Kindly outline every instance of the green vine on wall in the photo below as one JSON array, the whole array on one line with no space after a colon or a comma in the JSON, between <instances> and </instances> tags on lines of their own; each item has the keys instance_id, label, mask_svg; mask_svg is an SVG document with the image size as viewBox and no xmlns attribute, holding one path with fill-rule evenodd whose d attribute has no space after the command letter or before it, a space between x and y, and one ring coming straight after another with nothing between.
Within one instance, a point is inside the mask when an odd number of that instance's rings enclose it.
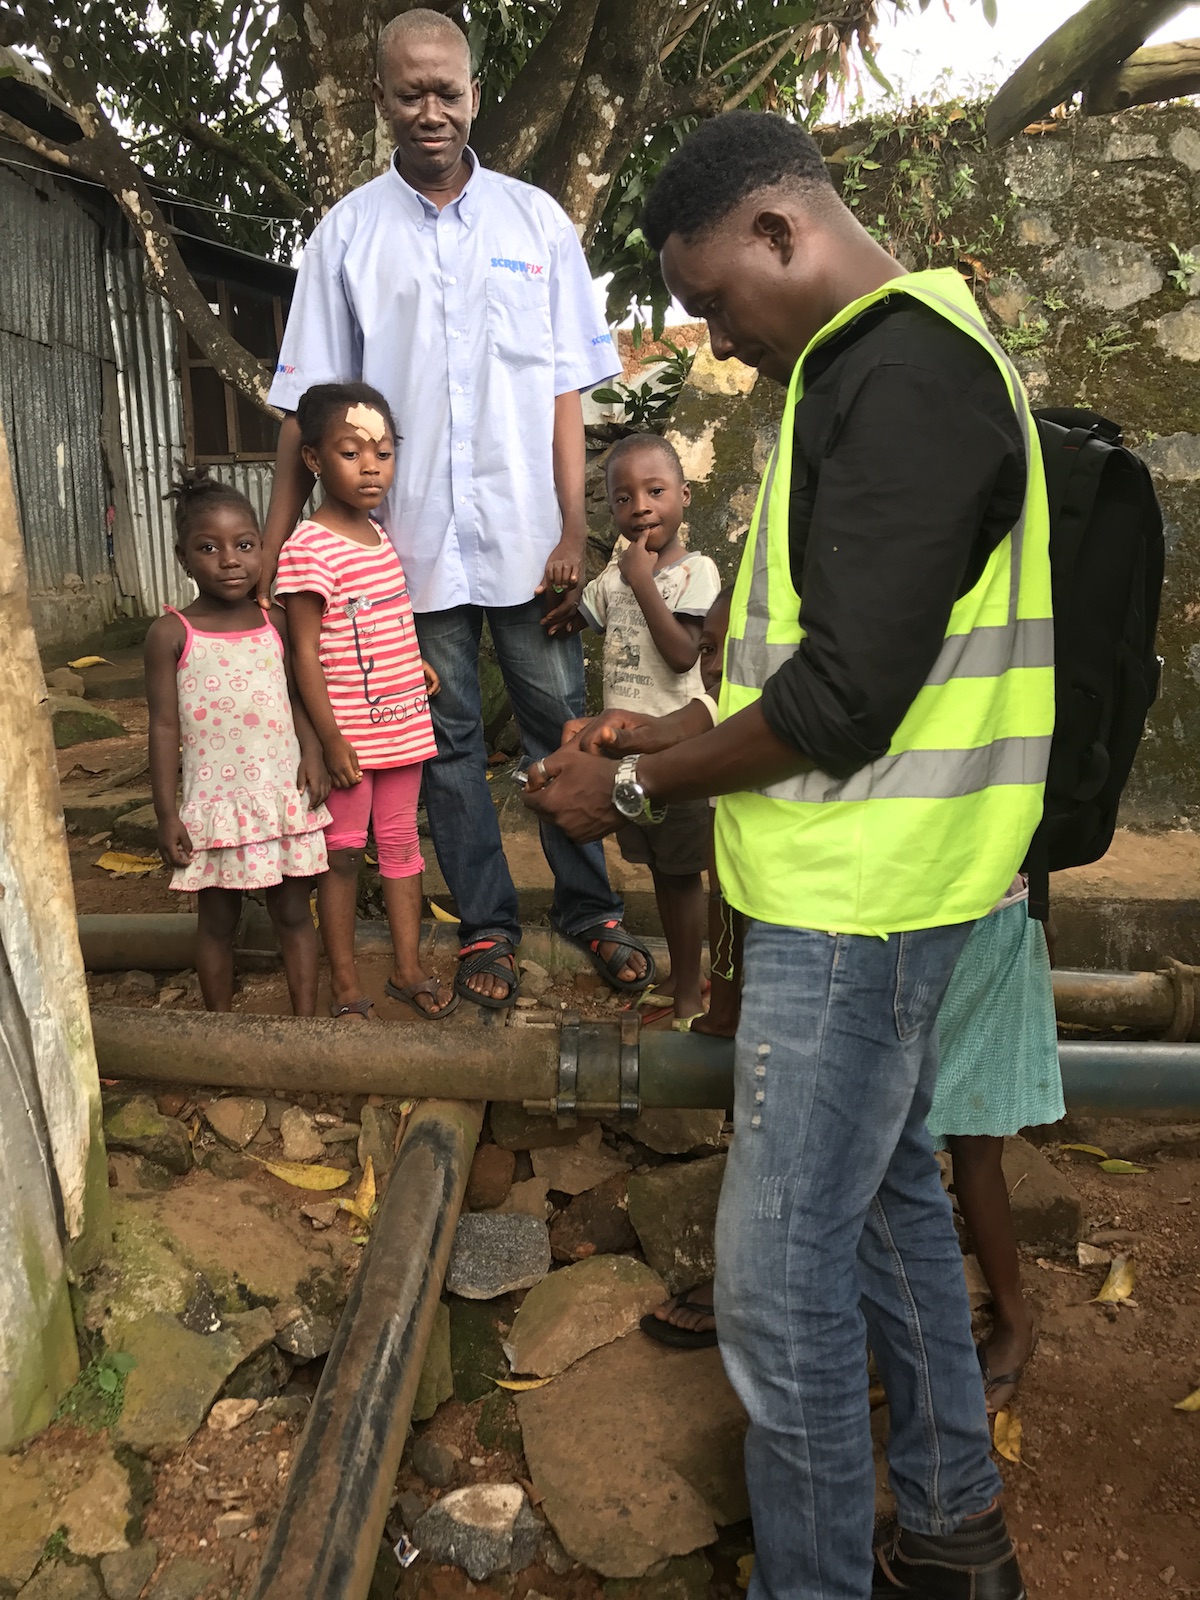
<instances>
[{"instance_id":1,"label":"green vine on wall","mask_svg":"<svg viewBox=\"0 0 1200 1600\"><path fill-rule=\"evenodd\" d=\"M842 196L873 236L892 250L903 249L918 268L966 264L986 278L983 259L1002 239L1017 201L1009 194L999 210L972 214L977 191L976 164L986 147L984 103L953 101L934 106L911 105L907 110L868 121L862 138L830 155L830 165L842 170Z\"/></svg>"}]
</instances>

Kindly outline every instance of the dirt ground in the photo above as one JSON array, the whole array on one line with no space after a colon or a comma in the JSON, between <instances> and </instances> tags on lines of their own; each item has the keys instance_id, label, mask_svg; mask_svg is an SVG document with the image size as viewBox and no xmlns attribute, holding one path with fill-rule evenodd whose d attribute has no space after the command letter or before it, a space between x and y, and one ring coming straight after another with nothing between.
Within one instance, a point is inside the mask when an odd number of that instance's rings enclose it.
<instances>
[{"instance_id":1,"label":"dirt ground","mask_svg":"<svg viewBox=\"0 0 1200 1600\"><path fill-rule=\"evenodd\" d=\"M1015 1406L1023 1427L1020 1464L1002 1462L1009 1513L1031 1594L1075 1600L1119 1594L1127 1600L1200 1594L1200 1416L1173 1409L1200 1381L1200 1123L1155 1156L1145 1123L1066 1123L1042 1149L1069 1174L1084 1202L1087 1238L1134 1259L1138 1278L1132 1299L1118 1306L1094 1303L1106 1267L1080 1267L1073 1256L1024 1256L1025 1279L1040 1329L1040 1344ZM302 1398L227 1435L203 1428L180 1453L156 1464L145 1484L144 1533L159 1542L161 1557L180 1554L215 1562L225 1577L206 1593L228 1597L246 1593L281 1494L302 1423L303 1400L319 1377L319 1360L297 1368L285 1396ZM594 1600L602 1580L577 1568L562 1575L540 1564L515 1577L473 1585L463 1572L416 1563L401 1580L406 1600L521 1599L532 1589L552 1600ZM191 909L166 889L166 873L117 880L94 866L105 841L70 840L79 912L129 912ZM476 1433L485 1401L444 1403L427 1427L431 1437L460 1446L464 1458L457 1484L528 1477L516 1435L500 1427L494 1449L481 1452ZM59 753L65 792L84 793L130 765L145 748L145 712L139 701L112 702L131 737ZM1118 860L1078 887L1159 882L1179 892L1180 874L1200 876L1200 844L1192 835L1182 854L1140 841L1123 846ZM728 1529L709 1554L714 1566L711 1594L736 1596L736 1559L750 1547L747 1527ZM266 972L245 978L238 1005L249 1012L286 1010L282 977ZM1148 1171L1127 1176L1102 1173L1095 1158L1060 1148L1071 1141L1094 1143L1116 1157L1137 1151ZM591 979L556 986L543 1003L608 1010L608 998ZM58 1424L34 1446L55 1455L91 1450L78 1430ZM250 1513L255 1523L241 1538L217 1539L216 1517L231 1510ZM361 1103L333 1097L292 1097L352 1122ZM284 1186L248 1161L243 1178L279 1198ZM431 1495L405 1464L396 1491ZM112 977L91 980L95 1000L111 999ZM369 964L372 991L381 994L384 963ZM199 1091L175 1097L172 1115L199 1097ZM402 1017L406 1009L384 1001L379 1015ZM350 1235L350 1219L342 1215L334 1226Z\"/></svg>"}]
</instances>

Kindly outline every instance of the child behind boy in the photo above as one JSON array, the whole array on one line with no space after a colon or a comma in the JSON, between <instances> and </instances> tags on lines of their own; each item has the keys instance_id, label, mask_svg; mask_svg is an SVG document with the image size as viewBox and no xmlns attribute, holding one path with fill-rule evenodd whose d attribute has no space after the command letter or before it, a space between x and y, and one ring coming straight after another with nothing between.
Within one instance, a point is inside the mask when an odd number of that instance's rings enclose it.
<instances>
[{"instance_id":1,"label":"child behind boy","mask_svg":"<svg viewBox=\"0 0 1200 1600\"><path fill-rule=\"evenodd\" d=\"M711 558L687 551L678 536L690 495L676 451L658 434L633 434L616 443L606 461L607 498L619 532L629 543L586 588L579 608L587 624L605 635L603 658L604 706L659 716L678 710L703 693L698 660L702 622L720 588L719 572ZM624 860L650 867L671 963L670 978L659 984L655 993L672 1001L676 1026L685 1028L702 1011L701 958L706 912L702 873L707 863L709 825L707 800L672 805L661 815L622 825L615 834Z\"/></svg>"}]
</instances>

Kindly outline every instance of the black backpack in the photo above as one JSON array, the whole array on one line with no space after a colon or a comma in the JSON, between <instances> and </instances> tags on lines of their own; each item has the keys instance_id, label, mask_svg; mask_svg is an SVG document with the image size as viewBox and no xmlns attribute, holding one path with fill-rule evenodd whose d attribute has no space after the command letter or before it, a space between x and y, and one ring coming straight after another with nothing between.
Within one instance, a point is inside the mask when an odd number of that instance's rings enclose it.
<instances>
[{"instance_id":1,"label":"black backpack","mask_svg":"<svg viewBox=\"0 0 1200 1600\"><path fill-rule=\"evenodd\" d=\"M1108 851L1116 825L1119 802L1159 686L1161 663L1154 646L1165 567L1162 515L1146 464L1123 444L1120 427L1087 409L1055 408L1034 412L1045 466L1050 516L1050 550L1055 638L1056 716L1046 784L1043 817L1030 848L1031 908L1035 913L1046 898L1046 873L1097 861Z\"/></svg>"}]
</instances>

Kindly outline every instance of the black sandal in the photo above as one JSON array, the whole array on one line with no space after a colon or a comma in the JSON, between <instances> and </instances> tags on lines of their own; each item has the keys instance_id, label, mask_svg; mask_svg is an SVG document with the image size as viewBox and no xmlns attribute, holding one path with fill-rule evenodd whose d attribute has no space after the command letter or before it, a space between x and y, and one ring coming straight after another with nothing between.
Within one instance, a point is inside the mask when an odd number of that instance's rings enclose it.
<instances>
[{"instance_id":1,"label":"black sandal","mask_svg":"<svg viewBox=\"0 0 1200 1600\"><path fill-rule=\"evenodd\" d=\"M639 1326L648 1336L662 1344L673 1348L692 1350L710 1348L717 1345L718 1337L715 1329L688 1329L679 1327L651 1312L640 1318ZM713 1306L707 1302L690 1300L690 1290L674 1296L672 1310L690 1310L712 1317L714 1313Z\"/></svg>"},{"instance_id":2,"label":"black sandal","mask_svg":"<svg viewBox=\"0 0 1200 1600\"><path fill-rule=\"evenodd\" d=\"M504 1010L514 1005L519 981L516 971L516 947L507 937L484 937L459 950L459 964L453 985L455 993L462 998L489 1009ZM484 974L501 979L508 984L508 993L502 998L486 996L470 988L466 980L477 974ZM512 968L505 964L507 958L512 958Z\"/></svg>"},{"instance_id":3,"label":"black sandal","mask_svg":"<svg viewBox=\"0 0 1200 1600\"><path fill-rule=\"evenodd\" d=\"M340 1006L331 1003L330 1012L331 1018L338 1019L351 1015L356 1015L366 1020L370 1020L370 1013L373 1008L373 1003L369 997L363 996L355 1000Z\"/></svg>"},{"instance_id":4,"label":"black sandal","mask_svg":"<svg viewBox=\"0 0 1200 1600\"><path fill-rule=\"evenodd\" d=\"M619 993L638 994L652 985L656 976L656 965L654 957L645 943L627 930L619 920L613 919L590 926L576 933L562 933L564 937L584 951L594 968L610 987ZM616 975L627 963L627 951L641 954L646 962L646 972L635 980L622 980ZM599 947L603 943L613 943L618 948L607 958L601 956Z\"/></svg>"}]
</instances>

